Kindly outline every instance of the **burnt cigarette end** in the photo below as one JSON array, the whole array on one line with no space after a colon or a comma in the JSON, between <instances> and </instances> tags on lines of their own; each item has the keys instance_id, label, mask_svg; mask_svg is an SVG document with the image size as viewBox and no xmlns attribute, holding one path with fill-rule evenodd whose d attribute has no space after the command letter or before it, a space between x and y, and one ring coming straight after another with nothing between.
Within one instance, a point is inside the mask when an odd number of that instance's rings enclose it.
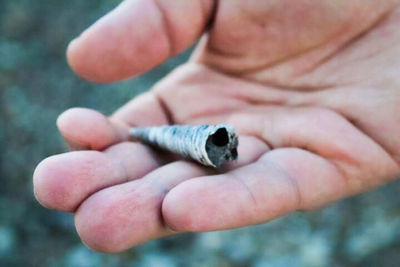
<instances>
[{"instance_id":1,"label":"burnt cigarette end","mask_svg":"<svg viewBox=\"0 0 400 267\"><path fill-rule=\"evenodd\" d=\"M238 156L237 149L238 143L238 139L235 133L230 133L225 127L219 129L213 134L208 137L206 144L206 151L209 159L216 167L220 167L224 163L232 160L236 160Z\"/></svg>"},{"instance_id":2,"label":"burnt cigarette end","mask_svg":"<svg viewBox=\"0 0 400 267\"><path fill-rule=\"evenodd\" d=\"M237 148L238 144L238 138L233 127L226 125L201 125L197 126L183 125L166 125L166 126L135 128L130 129L130 136L136 140L152 146L157 147L196 161L206 166L219 167L227 161L236 160L238 156Z\"/></svg>"}]
</instances>

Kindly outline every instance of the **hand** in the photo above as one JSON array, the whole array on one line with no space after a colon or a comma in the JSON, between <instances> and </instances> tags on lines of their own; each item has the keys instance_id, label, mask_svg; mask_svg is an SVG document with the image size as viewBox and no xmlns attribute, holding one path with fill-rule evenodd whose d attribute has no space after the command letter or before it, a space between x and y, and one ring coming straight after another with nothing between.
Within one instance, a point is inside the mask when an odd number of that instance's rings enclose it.
<instances>
[{"instance_id":1,"label":"hand","mask_svg":"<svg viewBox=\"0 0 400 267\"><path fill-rule=\"evenodd\" d=\"M91 27L69 46L68 61L78 74L92 81L109 82L120 80L146 71L187 48L205 32L189 63L182 66L156 85L152 90L136 98L108 118L93 110L72 109L59 116L58 127L72 149L80 150L46 158L37 168L34 175L34 185L36 198L46 207L75 213L76 228L84 243L97 251L116 252L146 241L178 232L220 230L262 223L296 210L308 210L326 205L336 200L366 191L393 180L400 172L400 23L399 1L328 1L306 0L259 1L165 0L127 0ZM128 142L127 129L132 126L172 124L199 124L204 123L229 123L240 133L239 160L218 173L195 163L172 159L141 144Z\"/></svg>"}]
</instances>

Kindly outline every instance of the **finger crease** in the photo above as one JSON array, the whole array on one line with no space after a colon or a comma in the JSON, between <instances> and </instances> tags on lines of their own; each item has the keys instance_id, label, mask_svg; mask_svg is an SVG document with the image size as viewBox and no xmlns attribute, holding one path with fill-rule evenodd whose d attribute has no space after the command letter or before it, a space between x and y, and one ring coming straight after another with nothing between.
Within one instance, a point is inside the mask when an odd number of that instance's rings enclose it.
<instances>
[{"instance_id":1,"label":"finger crease","mask_svg":"<svg viewBox=\"0 0 400 267\"><path fill-rule=\"evenodd\" d=\"M155 96L154 97L158 103L163 112L164 113L168 124L172 124L174 120L173 118L173 114L170 108L163 98L159 94L154 91L151 93Z\"/></svg>"},{"instance_id":2,"label":"finger crease","mask_svg":"<svg viewBox=\"0 0 400 267\"><path fill-rule=\"evenodd\" d=\"M254 218L257 214L258 204L257 198L254 195L250 187L234 172L231 172L230 175L232 175L239 184L246 189L250 198L253 203L252 207L253 206L254 207L252 211L253 213L252 217L253 216Z\"/></svg>"},{"instance_id":3,"label":"finger crease","mask_svg":"<svg viewBox=\"0 0 400 267\"><path fill-rule=\"evenodd\" d=\"M130 177L129 177L127 169L125 165L122 160L116 160L111 157L111 156L106 154L109 159L113 162L116 162L116 164L119 168L119 170L121 173L122 174L121 177L123 177L123 181L122 183L131 181L130 180Z\"/></svg>"},{"instance_id":4,"label":"finger crease","mask_svg":"<svg viewBox=\"0 0 400 267\"><path fill-rule=\"evenodd\" d=\"M279 163L269 160L265 160L264 162L268 163L273 167L279 172L283 174L283 176L291 185L295 193L296 201L296 209L302 209L303 203L303 199L299 184L298 182L291 173L284 169Z\"/></svg>"}]
</instances>

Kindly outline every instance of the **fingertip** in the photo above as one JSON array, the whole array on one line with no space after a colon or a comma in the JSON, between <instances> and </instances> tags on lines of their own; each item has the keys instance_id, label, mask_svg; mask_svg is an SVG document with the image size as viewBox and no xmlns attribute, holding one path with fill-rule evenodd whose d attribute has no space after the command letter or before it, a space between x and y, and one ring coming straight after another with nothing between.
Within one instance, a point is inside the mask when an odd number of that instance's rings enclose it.
<instances>
[{"instance_id":1,"label":"fingertip","mask_svg":"<svg viewBox=\"0 0 400 267\"><path fill-rule=\"evenodd\" d=\"M94 110L83 108L75 107L67 110L60 114L56 121L57 126L62 133L65 132L70 132L73 127L82 122L79 120L95 119L96 121L100 119L101 120L103 120L104 115Z\"/></svg>"},{"instance_id":2,"label":"fingertip","mask_svg":"<svg viewBox=\"0 0 400 267\"><path fill-rule=\"evenodd\" d=\"M192 225L193 223L190 217L185 215L186 211L185 205L181 201L182 197L181 196L183 192L181 193L182 190L179 190L179 188L173 188L165 197L162 203L161 211L162 209L163 218L167 228L171 229L174 232L183 232L188 231L193 228Z\"/></svg>"},{"instance_id":3,"label":"fingertip","mask_svg":"<svg viewBox=\"0 0 400 267\"><path fill-rule=\"evenodd\" d=\"M61 114L57 120L57 125L62 135L66 138L67 142L80 145L83 147L88 147L95 150L101 150L117 142L122 141L128 138L128 131L121 125L117 125L113 123L104 115L94 110L83 108L72 108Z\"/></svg>"},{"instance_id":4,"label":"fingertip","mask_svg":"<svg viewBox=\"0 0 400 267\"><path fill-rule=\"evenodd\" d=\"M34 194L40 204L48 208L72 212L91 194L107 185L115 183L121 176L121 169L115 168L113 164L104 153L96 151L80 151L78 152L71 152L57 155L47 158L40 163L35 170L33 177Z\"/></svg>"},{"instance_id":5,"label":"fingertip","mask_svg":"<svg viewBox=\"0 0 400 267\"><path fill-rule=\"evenodd\" d=\"M88 70L85 70L84 65L80 64L84 58L84 55L81 50L80 47L79 37L77 37L70 42L66 50L66 56L67 62L71 69L77 74L81 77L87 80L92 81L91 77L88 73Z\"/></svg>"},{"instance_id":6,"label":"fingertip","mask_svg":"<svg viewBox=\"0 0 400 267\"><path fill-rule=\"evenodd\" d=\"M66 56L67 62L70 67L77 75L86 80L91 82L103 84L114 82L120 80L118 73L112 70L116 68L109 68L112 64L108 64L104 63L104 58L101 57L104 52L98 51L102 48L97 47L89 41L94 38L90 36L86 37L85 33L80 36L72 40L69 44L66 51ZM99 40L98 43L102 43Z\"/></svg>"},{"instance_id":7,"label":"fingertip","mask_svg":"<svg viewBox=\"0 0 400 267\"><path fill-rule=\"evenodd\" d=\"M178 185L167 194L162 205L162 212L166 224L173 230L181 232L187 231L192 232L200 232L222 230L245 226L255 222L255 211L254 200L249 194L245 186L234 177L226 174L220 174L195 178Z\"/></svg>"},{"instance_id":8,"label":"fingertip","mask_svg":"<svg viewBox=\"0 0 400 267\"><path fill-rule=\"evenodd\" d=\"M44 190L42 190L43 186L43 177L46 177L43 166L45 163L46 159L41 161L35 169L33 175L33 187L34 195L37 201L43 206L50 209L50 205L47 204L46 197L44 197Z\"/></svg>"},{"instance_id":9,"label":"fingertip","mask_svg":"<svg viewBox=\"0 0 400 267\"><path fill-rule=\"evenodd\" d=\"M160 64L169 58L185 50L198 39L208 22L214 6L213 1L160 1L133 0L124 1L118 6L95 23L76 39L69 44L67 51L67 59L71 67L77 74L86 79L95 82L107 83L129 78L147 71Z\"/></svg>"},{"instance_id":10,"label":"fingertip","mask_svg":"<svg viewBox=\"0 0 400 267\"><path fill-rule=\"evenodd\" d=\"M103 83L109 83L129 78L144 72L161 63L169 57L169 44L167 35L164 32L162 17L156 12L152 1L123 1L121 4L97 21L87 29L77 38L70 43L67 49L67 60L71 68L81 77L92 82Z\"/></svg>"},{"instance_id":11,"label":"fingertip","mask_svg":"<svg viewBox=\"0 0 400 267\"><path fill-rule=\"evenodd\" d=\"M162 204L162 212L164 220L168 228L175 232L196 232L205 231L208 226L208 220L213 213L213 209L208 209L208 215L202 213L206 208L200 209L197 207L201 206L208 205L202 201L202 195L207 194L202 188L201 184L197 179L185 181L171 190L165 197ZM196 188L196 191L191 189Z\"/></svg>"},{"instance_id":12,"label":"fingertip","mask_svg":"<svg viewBox=\"0 0 400 267\"><path fill-rule=\"evenodd\" d=\"M35 197L40 204L45 207L51 209L55 209L65 211L71 211L75 208L73 203L71 203L70 192L68 188L68 182L64 178L65 176L62 171L58 167L60 166L59 161L59 154L45 159L41 162L39 164L36 168L33 175L33 183L34 193Z\"/></svg>"},{"instance_id":13,"label":"fingertip","mask_svg":"<svg viewBox=\"0 0 400 267\"><path fill-rule=\"evenodd\" d=\"M56 123L57 127L61 133L61 134L68 133L73 126L75 122L75 120L80 111L81 111L85 112L86 111L80 108L72 108L65 111L58 116Z\"/></svg>"}]
</instances>

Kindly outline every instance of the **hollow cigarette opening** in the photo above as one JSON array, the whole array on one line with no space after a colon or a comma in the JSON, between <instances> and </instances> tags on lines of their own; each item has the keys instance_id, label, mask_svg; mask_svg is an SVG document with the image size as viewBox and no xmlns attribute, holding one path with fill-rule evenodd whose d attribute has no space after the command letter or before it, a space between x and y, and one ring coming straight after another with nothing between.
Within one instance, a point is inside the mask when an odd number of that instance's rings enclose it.
<instances>
[{"instance_id":1,"label":"hollow cigarette opening","mask_svg":"<svg viewBox=\"0 0 400 267\"><path fill-rule=\"evenodd\" d=\"M210 135L206 143L206 149L208 157L213 164L218 167L224 163L224 162L237 159L238 155L237 148L238 142L237 137L234 133L230 133L226 128L221 128L211 135Z\"/></svg>"},{"instance_id":2,"label":"hollow cigarette opening","mask_svg":"<svg viewBox=\"0 0 400 267\"><path fill-rule=\"evenodd\" d=\"M211 137L211 140L214 145L221 147L227 145L229 141L229 138L227 130L224 128L220 128L222 129L218 129Z\"/></svg>"}]
</instances>

